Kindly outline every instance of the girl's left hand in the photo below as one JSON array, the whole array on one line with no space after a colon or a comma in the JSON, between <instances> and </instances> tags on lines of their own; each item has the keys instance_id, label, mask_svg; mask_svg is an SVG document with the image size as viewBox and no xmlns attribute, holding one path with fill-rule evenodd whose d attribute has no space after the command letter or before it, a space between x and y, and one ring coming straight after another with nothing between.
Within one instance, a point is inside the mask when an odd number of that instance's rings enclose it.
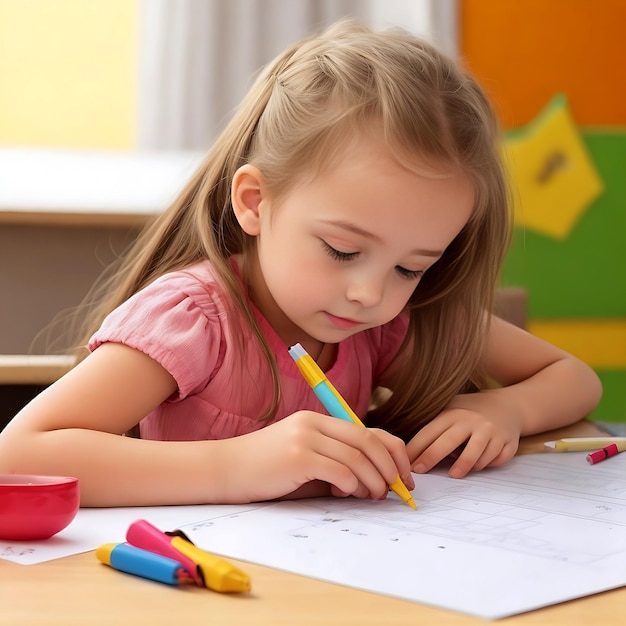
<instances>
[{"instance_id":1,"label":"girl's left hand","mask_svg":"<svg viewBox=\"0 0 626 626\"><path fill-rule=\"evenodd\" d=\"M471 394L463 394L456 397L445 410L418 432L407 445L407 451L412 467L412 471L419 474L427 472L445 458L452 455L457 457L449 472L452 478L462 478L470 472L504 464L514 456L518 448L521 430L520 420L511 406L505 403L497 389Z\"/></svg>"}]
</instances>

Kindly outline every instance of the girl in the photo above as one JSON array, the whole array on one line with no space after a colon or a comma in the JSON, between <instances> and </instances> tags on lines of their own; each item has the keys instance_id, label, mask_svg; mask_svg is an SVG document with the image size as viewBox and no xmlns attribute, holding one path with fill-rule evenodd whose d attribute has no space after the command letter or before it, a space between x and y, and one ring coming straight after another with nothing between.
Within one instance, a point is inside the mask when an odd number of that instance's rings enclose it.
<instances>
[{"instance_id":1,"label":"girl","mask_svg":"<svg viewBox=\"0 0 626 626\"><path fill-rule=\"evenodd\" d=\"M0 472L63 474L80 478L83 507L243 502L327 494L382 499L398 473L409 489L415 488L411 472L424 473L445 457L457 453L449 474L456 477L510 460L522 436L581 420L598 404L601 390L596 376L584 363L490 314L493 294L508 241L510 222L494 114L477 83L429 45L403 32L376 33L350 22L341 22L322 34L292 46L266 68L180 198L140 238L113 282L105 285L88 344L90 355L22 410L0 436ZM289 357L287 347L300 342L369 428L328 417ZM384 404L367 413L372 390L382 385L393 392ZM122 436L139 424L140 438Z\"/></svg>"}]
</instances>

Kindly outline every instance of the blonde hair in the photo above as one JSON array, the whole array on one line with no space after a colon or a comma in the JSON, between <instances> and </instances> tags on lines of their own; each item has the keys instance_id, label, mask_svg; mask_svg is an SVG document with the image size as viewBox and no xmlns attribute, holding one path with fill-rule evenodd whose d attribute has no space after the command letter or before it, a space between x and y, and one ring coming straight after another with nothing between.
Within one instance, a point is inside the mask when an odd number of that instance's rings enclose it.
<instances>
[{"instance_id":1,"label":"blonde hair","mask_svg":"<svg viewBox=\"0 0 626 626\"><path fill-rule=\"evenodd\" d=\"M292 45L264 69L197 171L175 202L142 233L117 273L99 285L94 295L100 300L87 326L85 338L95 330L110 311L159 276L208 258L245 322L252 327L273 371L274 400L260 418L273 417L280 397L279 380L275 359L249 308L228 258L235 254L249 254L255 241L241 230L231 207L231 182L238 167L249 162L259 168L272 193L279 197L300 177L321 171L347 140L368 128L376 128L395 153L461 169L474 185L475 207L470 221L424 277L408 303L410 326L404 349L411 366L398 373L402 381L382 410L372 412L368 423L377 424L406 439L441 411L455 394L482 384L478 365L487 330L485 311L491 310L494 291L509 238L510 222L506 189L498 152L498 129L492 109L477 82L429 44L403 31L374 32L352 21L340 21L321 34Z\"/></svg>"}]
</instances>

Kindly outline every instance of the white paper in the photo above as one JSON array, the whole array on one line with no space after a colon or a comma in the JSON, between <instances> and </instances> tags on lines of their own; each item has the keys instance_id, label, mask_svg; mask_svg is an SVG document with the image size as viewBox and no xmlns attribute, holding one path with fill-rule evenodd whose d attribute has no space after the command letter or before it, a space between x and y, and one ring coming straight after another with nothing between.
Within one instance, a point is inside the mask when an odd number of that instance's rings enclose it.
<instances>
[{"instance_id":1,"label":"white paper","mask_svg":"<svg viewBox=\"0 0 626 626\"><path fill-rule=\"evenodd\" d=\"M182 528L198 546L215 553L374 592L381 593L491 619L508 616L626 584L626 453L592 466L585 462L585 453L550 453L517 457L507 465L458 480L450 479L442 469L425 476L415 476L417 486L413 494L419 510L414 511L392 494L383 502L331 499L316 499L256 505L185 507L80 511L76 521L56 538L37 544L31 554L13 554L20 546L0 544L0 557L23 563L32 563L96 547L99 543L121 540L128 524L141 516L163 529Z\"/></svg>"},{"instance_id":2,"label":"white paper","mask_svg":"<svg viewBox=\"0 0 626 626\"><path fill-rule=\"evenodd\" d=\"M93 550L105 543L124 542L126 531L131 523L139 519L147 519L161 530L172 530L199 517L206 514L206 508L201 506L171 506L169 507L152 507L89 509L81 509L71 524L57 535L43 541L8 541L0 539L0 559L4 559L25 565L31 565Z\"/></svg>"},{"instance_id":3,"label":"white paper","mask_svg":"<svg viewBox=\"0 0 626 626\"><path fill-rule=\"evenodd\" d=\"M462 480L452 480L442 472L416 478L416 513L394 496L383 502L325 499L280 503L247 512L237 511L226 517L208 516L206 520L181 527L193 540L207 550L292 572L491 619L504 617L626 584L626 454L590 467L585 460L585 453L558 453L518 457L504 467L478 473Z\"/></svg>"}]
</instances>

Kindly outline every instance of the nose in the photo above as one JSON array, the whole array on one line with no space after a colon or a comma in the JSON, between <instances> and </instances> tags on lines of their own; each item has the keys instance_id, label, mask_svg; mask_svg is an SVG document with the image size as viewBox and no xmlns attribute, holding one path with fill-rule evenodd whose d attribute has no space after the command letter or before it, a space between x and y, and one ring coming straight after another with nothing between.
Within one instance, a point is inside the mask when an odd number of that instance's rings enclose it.
<instances>
[{"instance_id":1,"label":"nose","mask_svg":"<svg viewBox=\"0 0 626 626\"><path fill-rule=\"evenodd\" d=\"M371 273L365 272L352 276L346 290L346 296L349 301L353 302L357 302L364 307L372 307L378 305L383 299L385 288L385 281L383 277L375 275Z\"/></svg>"}]
</instances>

